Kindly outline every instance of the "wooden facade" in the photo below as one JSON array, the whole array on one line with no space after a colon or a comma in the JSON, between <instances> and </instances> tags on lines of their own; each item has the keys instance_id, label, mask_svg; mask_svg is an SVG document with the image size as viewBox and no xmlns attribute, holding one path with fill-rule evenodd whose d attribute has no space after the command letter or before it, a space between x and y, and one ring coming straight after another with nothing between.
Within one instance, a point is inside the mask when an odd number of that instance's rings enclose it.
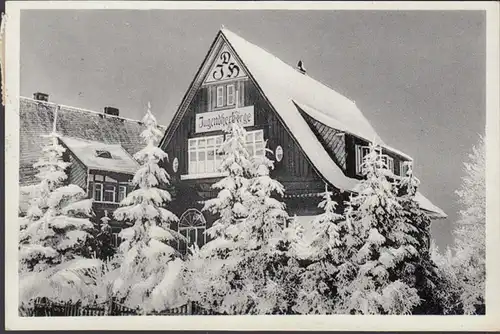
<instances>
[{"instance_id":1,"label":"wooden facade","mask_svg":"<svg viewBox=\"0 0 500 334\"><path fill-rule=\"evenodd\" d=\"M213 173L198 173L190 170L191 156L190 143L204 141L225 135L221 128L207 129L200 130L198 120L217 111L222 112L227 109L240 110L253 107L253 122L245 127L247 133L262 130L267 149L276 153L279 146L281 156L277 160L275 155L268 152L268 157L274 161L274 168L271 172L271 177L282 183L285 188L285 195L281 200L285 203L290 216L313 216L322 212L317 207L321 199L320 195L327 185L334 192L335 200L340 204L339 211L349 195L321 174L307 152L308 147L302 147L296 135L292 133L263 90L258 82L226 39L219 33L166 132L160 146L169 155L169 160L163 166L171 176L171 187L174 201L168 206L177 216L182 217L185 212L196 210L208 228L216 218L210 214L202 211L204 201L217 196L217 192L211 186L223 176ZM328 125L310 115L292 100L298 112L319 142L329 157L348 179L362 179L360 171L360 158L369 142L358 135ZM401 175L403 162L411 159L384 148L383 153L395 175ZM226 88L228 101L224 100ZM177 168L171 168L174 160ZM237 70L233 76L235 66Z\"/></svg>"}]
</instances>

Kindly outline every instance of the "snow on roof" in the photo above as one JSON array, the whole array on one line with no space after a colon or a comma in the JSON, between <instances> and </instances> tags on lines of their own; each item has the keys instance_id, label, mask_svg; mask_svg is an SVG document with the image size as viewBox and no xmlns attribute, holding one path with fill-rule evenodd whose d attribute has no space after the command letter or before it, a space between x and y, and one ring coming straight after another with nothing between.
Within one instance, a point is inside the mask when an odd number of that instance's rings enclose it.
<instances>
[{"instance_id":1,"label":"snow on roof","mask_svg":"<svg viewBox=\"0 0 500 334\"><path fill-rule=\"evenodd\" d=\"M376 142L390 150L407 158L412 159L401 152L387 146L381 139L360 111L352 101L337 92L290 66L268 52L242 38L225 28L221 28L221 32L247 68L279 115L313 164L321 175L334 186L343 191L352 191L359 181L346 176L340 168L331 158L305 121L296 106L298 106L312 117L331 127L347 132L370 141ZM422 209L433 213L433 218L445 218L446 214L419 193L417 199Z\"/></svg>"},{"instance_id":2,"label":"snow on roof","mask_svg":"<svg viewBox=\"0 0 500 334\"><path fill-rule=\"evenodd\" d=\"M64 137L68 137L94 141L110 144L120 144L131 156L144 147L144 142L140 134L146 128L139 120L132 120L118 116L114 116L95 111L61 105L50 102L36 100L26 97L20 97L19 107L20 125L20 166L19 170L20 184L25 185L37 183L35 175L37 171L33 168L33 164L37 161L41 154L41 148L49 142L41 136L51 133L53 127L54 111L60 106L57 119L57 133ZM165 130L164 126L159 126L161 131Z\"/></svg>"},{"instance_id":3,"label":"snow on roof","mask_svg":"<svg viewBox=\"0 0 500 334\"><path fill-rule=\"evenodd\" d=\"M415 198L415 200L419 203L420 207L426 211L428 211L430 217L432 218L439 219L446 218L448 217L446 213L443 210L436 206L421 193L417 191Z\"/></svg>"},{"instance_id":4,"label":"snow on roof","mask_svg":"<svg viewBox=\"0 0 500 334\"><path fill-rule=\"evenodd\" d=\"M354 103L344 96L307 75L303 74L270 53L238 36L225 28L221 30L228 41L233 47L260 86L271 101L278 99L286 99L289 103L287 109L293 108L292 99L305 104L317 110L325 116L331 118L342 125L343 129L358 136L372 140L382 141L368 121ZM273 94L279 92L279 96Z\"/></svg>"},{"instance_id":5,"label":"snow on roof","mask_svg":"<svg viewBox=\"0 0 500 334\"><path fill-rule=\"evenodd\" d=\"M107 171L130 174L134 174L139 167L138 163L133 159L121 145L117 144L107 144L100 142L86 140L67 137L60 137L61 141L67 146L78 159L90 169L93 169ZM112 158L99 157L97 153L109 153Z\"/></svg>"}]
</instances>

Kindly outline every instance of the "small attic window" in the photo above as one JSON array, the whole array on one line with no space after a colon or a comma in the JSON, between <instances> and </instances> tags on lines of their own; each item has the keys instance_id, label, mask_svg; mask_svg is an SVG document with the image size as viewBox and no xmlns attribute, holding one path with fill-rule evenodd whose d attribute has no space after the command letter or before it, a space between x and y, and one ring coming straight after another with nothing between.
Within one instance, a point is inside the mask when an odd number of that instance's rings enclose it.
<instances>
[{"instance_id":1,"label":"small attic window","mask_svg":"<svg viewBox=\"0 0 500 334\"><path fill-rule=\"evenodd\" d=\"M111 159L113 158L110 152L105 150L96 150L96 156L102 158Z\"/></svg>"}]
</instances>

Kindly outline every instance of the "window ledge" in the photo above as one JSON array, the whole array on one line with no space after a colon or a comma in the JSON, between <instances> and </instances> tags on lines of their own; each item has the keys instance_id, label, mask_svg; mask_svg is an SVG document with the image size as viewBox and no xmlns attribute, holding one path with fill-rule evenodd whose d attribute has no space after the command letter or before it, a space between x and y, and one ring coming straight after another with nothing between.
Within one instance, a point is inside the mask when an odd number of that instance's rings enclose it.
<instances>
[{"instance_id":1,"label":"window ledge","mask_svg":"<svg viewBox=\"0 0 500 334\"><path fill-rule=\"evenodd\" d=\"M224 177L228 175L228 173L226 172L220 173L222 172L212 172L214 173L210 173L190 174L180 175L181 180L201 179L208 178L213 178Z\"/></svg>"},{"instance_id":2,"label":"window ledge","mask_svg":"<svg viewBox=\"0 0 500 334\"><path fill-rule=\"evenodd\" d=\"M118 205L121 203L119 202L103 201L99 201L93 200L94 203L107 204L114 204Z\"/></svg>"}]
</instances>

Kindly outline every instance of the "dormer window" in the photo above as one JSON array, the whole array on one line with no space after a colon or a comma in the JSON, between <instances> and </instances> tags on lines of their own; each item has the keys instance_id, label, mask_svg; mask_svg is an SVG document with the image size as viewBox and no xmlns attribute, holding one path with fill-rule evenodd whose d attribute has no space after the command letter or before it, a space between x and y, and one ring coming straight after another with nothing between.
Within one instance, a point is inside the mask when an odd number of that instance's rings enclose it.
<instances>
[{"instance_id":1,"label":"dormer window","mask_svg":"<svg viewBox=\"0 0 500 334\"><path fill-rule=\"evenodd\" d=\"M357 145L356 148L356 172L358 175L362 175L362 165L366 156L370 153L370 148L367 146L363 146ZM395 173L394 164L394 158L391 157L385 154L381 154L381 159L384 164L386 169L390 170L393 174Z\"/></svg>"},{"instance_id":2,"label":"dormer window","mask_svg":"<svg viewBox=\"0 0 500 334\"><path fill-rule=\"evenodd\" d=\"M110 152L105 150L96 150L96 156L102 158L108 159L112 159L113 158Z\"/></svg>"}]
</instances>

